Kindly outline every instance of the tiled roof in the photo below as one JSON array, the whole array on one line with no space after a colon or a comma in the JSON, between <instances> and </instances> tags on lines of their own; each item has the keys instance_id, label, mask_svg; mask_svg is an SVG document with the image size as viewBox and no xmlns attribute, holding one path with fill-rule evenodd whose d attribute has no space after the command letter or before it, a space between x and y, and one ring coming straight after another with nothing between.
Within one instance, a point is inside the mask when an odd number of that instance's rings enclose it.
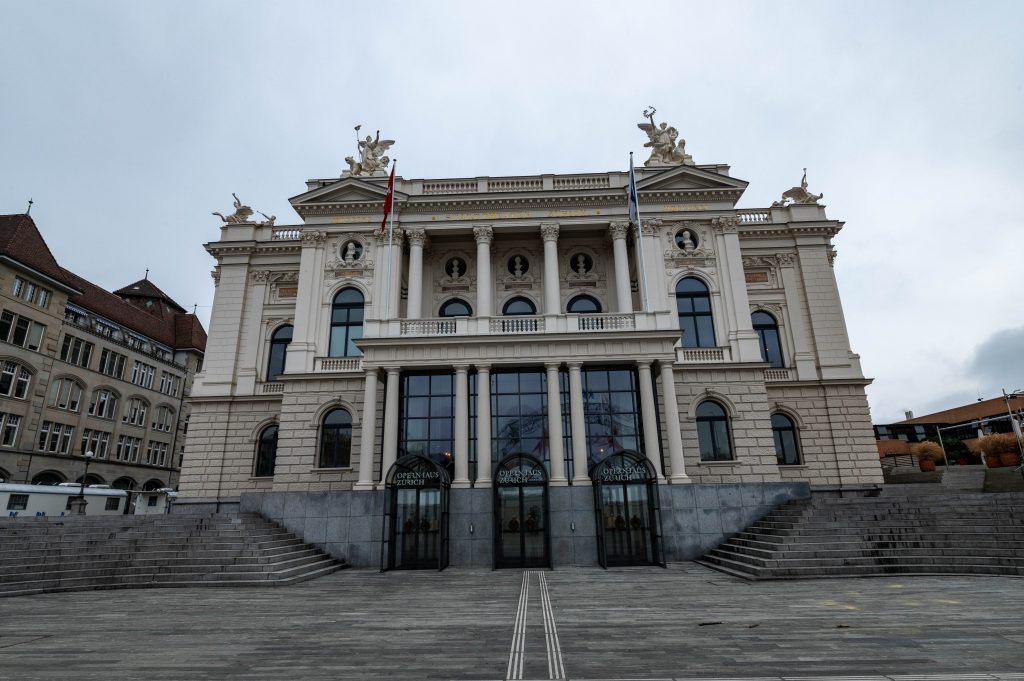
<instances>
[{"instance_id":1,"label":"tiled roof","mask_svg":"<svg viewBox=\"0 0 1024 681\"><path fill-rule=\"evenodd\" d=\"M0 255L4 255L54 280L71 285L64 277L61 269L38 230L32 218L24 213L14 215L0 215Z\"/></svg>"},{"instance_id":2,"label":"tiled roof","mask_svg":"<svg viewBox=\"0 0 1024 681\"><path fill-rule=\"evenodd\" d=\"M186 310L161 290L154 284L147 277L113 292L116 295L123 297L137 297L159 299L164 301L183 314Z\"/></svg>"},{"instance_id":3,"label":"tiled roof","mask_svg":"<svg viewBox=\"0 0 1024 681\"><path fill-rule=\"evenodd\" d=\"M981 401L942 411L898 422L902 424L956 424L996 416L1007 416L1006 402L1000 397ZM1016 411L1024 407L1024 398L1011 399L1010 405Z\"/></svg>"},{"instance_id":4,"label":"tiled roof","mask_svg":"<svg viewBox=\"0 0 1024 681\"><path fill-rule=\"evenodd\" d=\"M172 348L190 348L205 349L206 334L195 315L179 313L164 318L155 316L67 270L61 269L63 274L81 294L68 297L70 303L91 311Z\"/></svg>"}]
</instances>

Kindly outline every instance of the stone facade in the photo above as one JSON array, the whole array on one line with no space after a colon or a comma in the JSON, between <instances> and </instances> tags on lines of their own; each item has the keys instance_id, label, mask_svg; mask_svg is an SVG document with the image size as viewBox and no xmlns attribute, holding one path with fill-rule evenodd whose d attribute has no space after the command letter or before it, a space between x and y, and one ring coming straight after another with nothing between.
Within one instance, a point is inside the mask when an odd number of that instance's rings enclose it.
<instances>
[{"instance_id":1,"label":"stone facade","mask_svg":"<svg viewBox=\"0 0 1024 681\"><path fill-rule=\"evenodd\" d=\"M449 469L454 500L466 489L481 490L490 509L493 472L509 451L531 452L542 461L552 490L590 486L589 470L610 451L629 450L644 458L667 499L675 485L808 485L813 491L862 491L881 484L859 359L851 350L835 279L833 238L842 228L803 186L767 209L736 209L747 183L730 176L728 165L696 165L689 156L677 166L647 166L636 172L642 223L631 224L626 199L629 173L394 180L393 231L379 229L388 178L380 173L307 181L307 191L290 200L302 224L226 223L207 249L215 258L216 292L205 366L193 394L192 436L182 480L180 504L254 504L276 518L277 494L365 492L373 514L382 512L386 474L398 458L420 451ZM413 383L429 373L446 386L420 408ZM513 408L499 394L513 373L522 387ZM601 381L623 381L632 387L615 395ZM520 408L513 428L499 410ZM523 449L507 442L511 426ZM792 432L773 431L773 417ZM344 425L331 431L328 421L339 417Z\"/></svg>"}]
</instances>

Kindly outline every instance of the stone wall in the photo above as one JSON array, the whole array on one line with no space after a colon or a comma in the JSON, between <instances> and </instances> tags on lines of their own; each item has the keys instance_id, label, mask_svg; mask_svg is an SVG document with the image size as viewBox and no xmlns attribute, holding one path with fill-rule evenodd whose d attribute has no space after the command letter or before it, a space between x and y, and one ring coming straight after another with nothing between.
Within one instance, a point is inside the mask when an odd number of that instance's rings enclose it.
<instances>
[{"instance_id":1,"label":"stone wall","mask_svg":"<svg viewBox=\"0 0 1024 681\"><path fill-rule=\"evenodd\" d=\"M284 492L271 491L242 493L239 511L260 513L336 557L345 559L356 568L380 568L386 492L382 491L330 491ZM659 491L664 552L667 561L693 560L750 525L773 508L792 500L810 497L807 483L788 483L660 485ZM549 488L549 524L553 567L598 565L593 487L587 485ZM493 489L450 489L449 526L451 567L493 567ZM187 512L189 507L176 505L174 512Z\"/></svg>"}]
</instances>

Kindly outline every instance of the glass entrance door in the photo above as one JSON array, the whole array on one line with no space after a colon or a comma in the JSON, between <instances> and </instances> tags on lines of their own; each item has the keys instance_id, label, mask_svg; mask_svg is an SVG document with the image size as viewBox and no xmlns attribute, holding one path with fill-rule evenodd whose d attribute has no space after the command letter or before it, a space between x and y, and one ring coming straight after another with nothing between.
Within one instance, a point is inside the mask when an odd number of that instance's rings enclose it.
<instances>
[{"instance_id":1,"label":"glass entrance door","mask_svg":"<svg viewBox=\"0 0 1024 681\"><path fill-rule=\"evenodd\" d=\"M530 568L550 566L548 525L547 476L540 461L526 455L514 455L502 461L495 476L495 566L499 568Z\"/></svg>"},{"instance_id":2,"label":"glass entrance door","mask_svg":"<svg viewBox=\"0 0 1024 681\"><path fill-rule=\"evenodd\" d=\"M648 564L652 562L648 496L646 484L616 484L602 486L602 514L604 521L604 538L607 564L614 565Z\"/></svg>"},{"instance_id":3,"label":"glass entrance door","mask_svg":"<svg viewBox=\"0 0 1024 681\"><path fill-rule=\"evenodd\" d=\"M386 478L388 497L385 509L384 540L382 547L382 569L444 569L448 562L448 491L450 483L447 472L434 461L419 455L411 455L402 458L391 467Z\"/></svg>"}]
</instances>

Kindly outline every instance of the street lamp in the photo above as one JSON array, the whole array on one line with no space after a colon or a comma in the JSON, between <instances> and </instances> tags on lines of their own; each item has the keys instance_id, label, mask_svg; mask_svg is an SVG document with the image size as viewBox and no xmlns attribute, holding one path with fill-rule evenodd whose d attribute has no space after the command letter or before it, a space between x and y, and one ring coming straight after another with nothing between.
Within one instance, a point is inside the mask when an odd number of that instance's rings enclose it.
<instances>
[{"instance_id":1,"label":"street lamp","mask_svg":"<svg viewBox=\"0 0 1024 681\"><path fill-rule=\"evenodd\" d=\"M86 513L86 504L87 504L84 493L84 489L90 463L95 458L95 454L92 450L84 452L85 464L84 471L81 480L80 491L76 501L77 507L76 514L83 515Z\"/></svg>"}]
</instances>

